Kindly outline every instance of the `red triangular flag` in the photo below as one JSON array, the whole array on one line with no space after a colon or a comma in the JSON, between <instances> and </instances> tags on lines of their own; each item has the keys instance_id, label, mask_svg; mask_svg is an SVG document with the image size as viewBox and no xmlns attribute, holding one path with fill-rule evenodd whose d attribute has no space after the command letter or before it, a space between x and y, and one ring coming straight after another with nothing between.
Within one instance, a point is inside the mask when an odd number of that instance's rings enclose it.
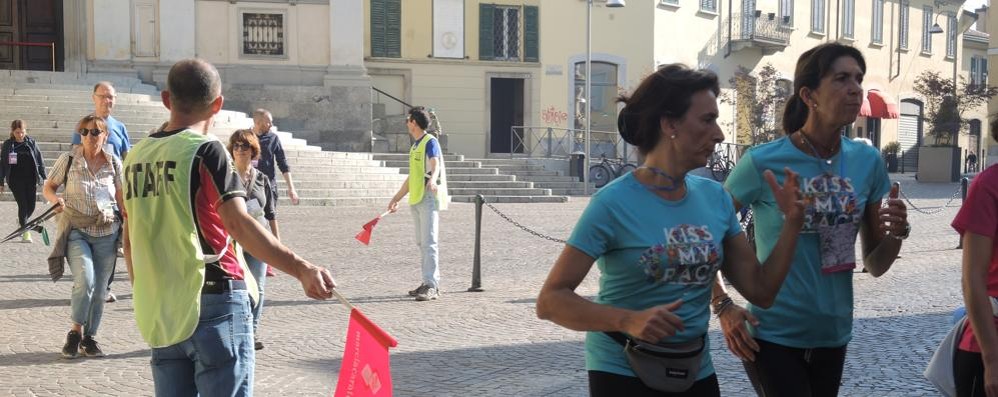
<instances>
[{"instance_id":1,"label":"red triangular flag","mask_svg":"<svg viewBox=\"0 0 998 397\"><path fill-rule=\"evenodd\" d=\"M334 397L359 397L392 396L392 386L388 348L397 346L397 341L391 336L371 321L361 312L354 307L351 312L346 343L341 367Z\"/></svg>"},{"instance_id":2,"label":"red triangular flag","mask_svg":"<svg viewBox=\"0 0 998 397\"><path fill-rule=\"evenodd\" d=\"M388 212L386 212L373 219L364 225L363 226L363 230L356 235L355 239L366 245L369 245L373 229L377 224L380 219L384 216L388 214Z\"/></svg>"}]
</instances>

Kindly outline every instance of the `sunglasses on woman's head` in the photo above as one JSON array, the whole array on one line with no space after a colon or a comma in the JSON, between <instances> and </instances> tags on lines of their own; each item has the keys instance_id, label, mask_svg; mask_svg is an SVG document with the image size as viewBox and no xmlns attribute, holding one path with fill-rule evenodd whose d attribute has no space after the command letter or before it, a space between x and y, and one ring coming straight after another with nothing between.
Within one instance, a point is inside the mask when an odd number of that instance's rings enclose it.
<instances>
[{"instance_id":1,"label":"sunglasses on woman's head","mask_svg":"<svg viewBox=\"0 0 998 397\"><path fill-rule=\"evenodd\" d=\"M97 128L91 129L81 128L79 131L80 135L85 137L89 135L96 136L94 137L101 135L103 131Z\"/></svg>"}]
</instances>

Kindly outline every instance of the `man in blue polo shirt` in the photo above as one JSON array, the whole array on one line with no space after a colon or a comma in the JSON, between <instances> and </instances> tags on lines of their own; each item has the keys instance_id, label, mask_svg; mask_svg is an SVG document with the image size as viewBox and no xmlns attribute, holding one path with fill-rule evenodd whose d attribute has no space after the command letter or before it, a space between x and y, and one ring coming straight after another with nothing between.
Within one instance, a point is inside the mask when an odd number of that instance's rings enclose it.
<instances>
[{"instance_id":1,"label":"man in blue polo shirt","mask_svg":"<svg viewBox=\"0 0 998 397\"><path fill-rule=\"evenodd\" d=\"M122 161L131 146L126 127L122 123L111 116L112 111L116 100L116 91L110 82L103 81L98 83L94 86L92 98L95 105L95 115L105 120L108 128L108 134L107 143L113 148L112 152ZM81 144L81 138L78 132L74 132L72 140L73 145L77 145Z\"/></svg>"}]
</instances>

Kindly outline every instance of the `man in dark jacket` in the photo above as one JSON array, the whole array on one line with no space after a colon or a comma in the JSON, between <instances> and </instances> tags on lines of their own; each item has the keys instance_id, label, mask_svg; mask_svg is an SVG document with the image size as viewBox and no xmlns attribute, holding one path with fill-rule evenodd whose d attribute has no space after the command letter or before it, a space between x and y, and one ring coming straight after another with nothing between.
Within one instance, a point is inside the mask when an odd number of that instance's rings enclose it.
<instances>
[{"instance_id":1,"label":"man in dark jacket","mask_svg":"<svg viewBox=\"0 0 998 397\"><path fill-rule=\"evenodd\" d=\"M258 137L260 148L260 157L255 167L270 179L274 197L278 198L275 165L280 169L288 189L288 196L294 206L299 204L299 198L294 186L283 148L280 139L277 134L271 131L273 120L271 113L264 109L257 109L252 114L254 122L253 131Z\"/></svg>"}]
</instances>

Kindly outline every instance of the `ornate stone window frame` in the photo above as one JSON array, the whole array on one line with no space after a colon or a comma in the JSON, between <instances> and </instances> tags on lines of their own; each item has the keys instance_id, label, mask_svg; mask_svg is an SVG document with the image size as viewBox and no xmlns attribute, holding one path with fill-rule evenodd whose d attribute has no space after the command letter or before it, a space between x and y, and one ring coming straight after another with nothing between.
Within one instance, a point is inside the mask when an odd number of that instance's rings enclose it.
<instances>
[{"instance_id":1,"label":"ornate stone window frame","mask_svg":"<svg viewBox=\"0 0 998 397\"><path fill-rule=\"evenodd\" d=\"M236 12L237 16L238 32L237 30L238 40L238 46L237 50L239 59L258 60L290 60L290 53L289 38L288 13L286 9L276 8L238 8ZM283 55L270 55L250 54L244 53L245 45L245 29L244 24L245 18L245 14L273 14L281 16L283 36L282 34Z\"/></svg>"}]
</instances>

